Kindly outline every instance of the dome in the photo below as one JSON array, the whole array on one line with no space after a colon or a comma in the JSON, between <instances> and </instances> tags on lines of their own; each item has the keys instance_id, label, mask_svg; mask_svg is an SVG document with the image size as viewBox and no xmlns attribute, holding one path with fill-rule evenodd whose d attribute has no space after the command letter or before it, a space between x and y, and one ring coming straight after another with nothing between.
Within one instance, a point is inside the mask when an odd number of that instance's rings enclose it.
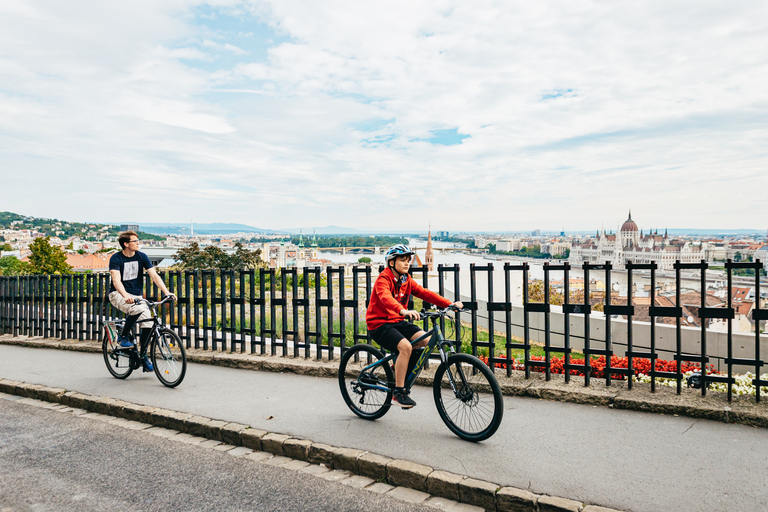
<instances>
[{"instance_id":1,"label":"dome","mask_svg":"<svg viewBox=\"0 0 768 512\"><path fill-rule=\"evenodd\" d=\"M630 211L628 219L624 222L620 229L621 232L638 232L639 230L637 225L631 218L631 213Z\"/></svg>"}]
</instances>

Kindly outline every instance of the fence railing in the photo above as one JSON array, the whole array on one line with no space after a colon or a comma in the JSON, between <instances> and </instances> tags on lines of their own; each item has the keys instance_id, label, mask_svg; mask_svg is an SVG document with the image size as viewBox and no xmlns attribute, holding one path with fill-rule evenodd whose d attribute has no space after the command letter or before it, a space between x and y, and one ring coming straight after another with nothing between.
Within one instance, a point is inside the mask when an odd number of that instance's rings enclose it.
<instances>
[{"instance_id":1,"label":"fence railing","mask_svg":"<svg viewBox=\"0 0 768 512\"><path fill-rule=\"evenodd\" d=\"M543 372L549 381L553 354L562 358L566 382L572 374L581 373L589 386L595 372L594 357L604 357L603 378L608 386L614 379L627 379L631 389L636 364L641 360L650 360L651 389L655 392L658 378L676 379L679 394L685 379L683 362L692 362L701 366L701 393L706 396L708 383L720 382L728 385L728 400L733 398L734 366L754 368L757 402L760 398L760 386L768 386L768 381L759 379L762 361L759 322L768 319L768 310L759 308L761 262L725 262L729 291L735 269L754 269L755 302L752 318L756 326L749 357L734 357L734 309L730 292L725 307L706 307L706 263L675 263L676 300L670 308L655 305L657 264L627 264L621 269L609 263L572 266L568 263L543 265L543 302L529 301L530 265L526 262L500 266L470 264L468 289L459 265L439 265L431 276L425 267L411 268L411 274L427 288L430 284L440 294L455 300L461 299L468 311L440 325L448 338L456 341L457 350L488 356L489 365L510 375L516 362L529 379L531 370ZM361 264L350 268L340 267L289 269L169 271L159 273L178 300L175 304L162 306L161 314L189 348L323 359L334 359L355 343L372 343L365 327L365 312L372 289L374 268ZM0 277L0 334L101 341L104 319L120 315L106 300L110 276L106 274ZM681 270L698 270L701 293L699 305L700 333L694 345L700 350L687 352L682 340ZM636 310L633 295L633 272L644 271L650 276L649 334L646 339L636 340L637 325L632 325ZM672 318L675 322L675 345L670 351L676 364L673 371L656 370L659 357L657 318ZM708 320L716 319L727 322L725 354L712 355L707 349ZM612 304L611 272L620 270L627 273L627 304ZM570 277L572 270L582 271L584 287L578 303L571 302ZM590 278L603 276L608 285L601 301L591 300ZM550 285L553 276L563 279L562 305L551 304ZM727 368L727 375L711 375L706 370L711 357L717 357ZM617 348L612 340L618 331L610 324L625 316L626 332ZM145 281L146 298L159 301L159 291L147 274ZM532 334L539 339L543 357L531 356ZM626 367L612 367L612 356L627 357ZM522 301L513 300L513 283L521 284ZM583 363L571 361L576 349L584 353ZM552 329L552 317L557 314L558 330ZM502 270L504 283L496 283L498 274ZM740 354L744 354L743 339L739 341ZM479 290L479 282L486 282L487 289Z\"/></svg>"}]
</instances>

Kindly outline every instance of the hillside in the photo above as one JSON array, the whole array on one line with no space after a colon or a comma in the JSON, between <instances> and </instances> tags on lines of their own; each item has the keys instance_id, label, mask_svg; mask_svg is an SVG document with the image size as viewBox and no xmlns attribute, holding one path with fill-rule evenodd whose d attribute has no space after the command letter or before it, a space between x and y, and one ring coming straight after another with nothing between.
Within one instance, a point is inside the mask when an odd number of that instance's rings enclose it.
<instances>
[{"instance_id":1,"label":"hillside","mask_svg":"<svg viewBox=\"0 0 768 512\"><path fill-rule=\"evenodd\" d=\"M0 212L0 229L29 230L34 230L49 236L64 239L76 236L84 240L98 241L108 237L115 237L120 233L119 226L106 224L69 222L57 219L39 218L8 212ZM145 239L162 240L165 238L146 233L141 233L141 237Z\"/></svg>"}]
</instances>

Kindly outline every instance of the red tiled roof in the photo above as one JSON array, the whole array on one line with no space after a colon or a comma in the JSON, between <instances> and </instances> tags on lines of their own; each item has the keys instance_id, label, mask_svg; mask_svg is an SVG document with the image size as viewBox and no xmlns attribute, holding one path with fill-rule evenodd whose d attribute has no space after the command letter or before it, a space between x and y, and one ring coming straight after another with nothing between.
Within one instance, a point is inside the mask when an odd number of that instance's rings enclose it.
<instances>
[{"instance_id":1,"label":"red tiled roof","mask_svg":"<svg viewBox=\"0 0 768 512\"><path fill-rule=\"evenodd\" d=\"M114 252L108 253L82 254L66 254L66 262L75 270L84 271L82 270L103 271L107 271L109 268L109 260Z\"/></svg>"}]
</instances>

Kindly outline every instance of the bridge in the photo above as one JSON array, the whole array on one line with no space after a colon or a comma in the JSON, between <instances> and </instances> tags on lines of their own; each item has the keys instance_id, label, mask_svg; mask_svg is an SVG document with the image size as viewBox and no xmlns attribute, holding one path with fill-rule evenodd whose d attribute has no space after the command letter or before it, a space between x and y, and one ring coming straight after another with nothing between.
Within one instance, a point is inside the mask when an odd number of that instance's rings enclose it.
<instances>
[{"instance_id":1,"label":"bridge","mask_svg":"<svg viewBox=\"0 0 768 512\"><path fill-rule=\"evenodd\" d=\"M378 255L382 253L381 247L318 247L318 250L325 252L338 252L342 254L352 253L353 254L373 254ZM443 254L453 252L476 253L485 252L481 249L457 248L439 248L433 247L433 252ZM418 251L422 251L426 250L426 247L419 247L411 246L412 249Z\"/></svg>"}]
</instances>

